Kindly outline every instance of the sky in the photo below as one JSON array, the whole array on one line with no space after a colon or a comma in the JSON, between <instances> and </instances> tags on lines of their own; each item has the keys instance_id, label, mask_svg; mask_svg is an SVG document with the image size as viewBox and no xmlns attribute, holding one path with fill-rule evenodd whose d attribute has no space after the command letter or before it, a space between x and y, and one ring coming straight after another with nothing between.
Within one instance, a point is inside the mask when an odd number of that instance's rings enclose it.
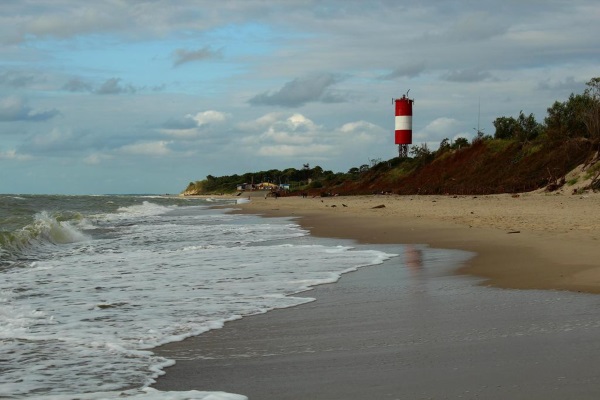
<instances>
[{"instance_id":1,"label":"sky","mask_svg":"<svg viewBox=\"0 0 600 400\"><path fill-rule=\"evenodd\" d=\"M541 123L554 101L566 101L571 93L582 93L591 78L600 76L600 3L596 0L423 0L419 1L389 0L237 0L146 0L0 0L0 193L31 194L75 194L180 193L189 183L207 177L275 169L300 168L307 164L336 172L395 157L393 99L408 93L413 100L413 143L435 150L443 139L473 138L479 129L492 136L496 117L533 113Z\"/></svg>"}]
</instances>

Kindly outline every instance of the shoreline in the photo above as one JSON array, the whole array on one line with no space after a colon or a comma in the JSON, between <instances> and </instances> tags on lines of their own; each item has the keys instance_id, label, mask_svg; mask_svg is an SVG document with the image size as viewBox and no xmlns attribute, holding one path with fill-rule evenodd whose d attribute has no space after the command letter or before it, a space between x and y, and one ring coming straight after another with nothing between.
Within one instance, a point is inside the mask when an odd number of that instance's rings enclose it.
<instances>
[{"instance_id":1,"label":"shoreline","mask_svg":"<svg viewBox=\"0 0 600 400\"><path fill-rule=\"evenodd\" d=\"M599 286L585 276L598 277L597 225L583 232L562 231L567 216L572 223L597 223L597 217L578 219L598 205L599 196L584 204L572 199L568 206L579 204L575 218L559 211L553 224L543 222L543 215L527 219L522 216L541 206L541 214L549 212L548 205L561 203L532 195L532 204L510 203L517 199L507 196L463 199L438 196L407 198L372 196L303 199L299 198L258 199L236 206L232 212L256 214L265 217L293 217L315 237L350 239L363 244L404 245L404 257L395 257L379 265L365 267L343 275L337 283L314 286L312 290L298 296L316 298L314 302L254 315L226 323L224 327L152 350L158 355L177 361L152 386L159 390L204 390L243 394L252 400L319 400L381 398L542 398L555 400L572 397L592 400L600 395L600 377L595 372L600 330L597 315L597 295L541 290L505 290L488 286L565 290L599 293ZM520 211L513 210L512 217L496 225L469 220L492 206L487 202L497 202L505 216L509 205L521 204ZM477 255L463 262L440 257L440 249L466 250ZM419 268L410 265L409 248L418 249ZM457 266L457 274L484 277L485 281L452 275ZM518 220L520 229L509 227ZM494 221L492 210L486 218ZM443 216L451 209L450 220ZM430 210L434 201L438 209Z\"/></svg>"},{"instance_id":2,"label":"shoreline","mask_svg":"<svg viewBox=\"0 0 600 400\"><path fill-rule=\"evenodd\" d=\"M237 205L234 212L259 214L265 217L295 217L300 225L315 236L355 240L359 243L384 244L426 244L435 248L464 250L475 253L475 257L465 263L455 273L476 276L484 279L481 284L501 288L563 290L600 294L600 195L592 194L580 196L551 195L540 193L526 193L517 195L460 196L348 196L317 198L286 197L263 199L262 194L251 196L251 202Z\"/></svg>"}]
</instances>

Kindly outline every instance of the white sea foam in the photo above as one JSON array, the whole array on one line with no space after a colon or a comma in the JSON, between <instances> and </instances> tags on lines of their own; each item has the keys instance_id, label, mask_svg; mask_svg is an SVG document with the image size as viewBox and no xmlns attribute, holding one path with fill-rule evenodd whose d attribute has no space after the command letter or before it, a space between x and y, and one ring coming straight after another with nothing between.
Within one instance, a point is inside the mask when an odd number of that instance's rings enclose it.
<instances>
[{"instance_id":1,"label":"white sea foam","mask_svg":"<svg viewBox=\"0 0 600 400\"><path fill-rule=\"evenodd\" d=\"M147 388L171 361L154 355L150 350L158 345L222 327L225 322L277 308L295 306L312 300L294 295L318 284L336 281L342 273L366 265L379 263L391 256L378 251L357 251L347 246L328 246L295 242L293 238L301 238L308 233L286 220L260 220L254 216L229 215L202 207L181 207L144 203L119 208L117 213L98 217L95 230L85 229L93 236L83 241L64 240L50 255L45 255L26 268L9 270L0 282L0 354L11 354L8 366L0 377L0 396L28 397L41 392L45 399L81 398L86 399L114 398L124 396L148 399L240 399L245 397L215 392L162 393ZM82 233L70 225L58 225L75 236ZM119 392L125 387L139 387L136 391ZM89 220L82 219L79 228L89 226Z\"/></svg>"},{"instance_id":2,"label":"white sea foam","mask_svg":"<svg viewBox=\"0 0 600 400\"><path fill-rule=\"evenodd\" d=\"M97 400L120 399L125 398L133 400L224 400L247 400L246 396L222 392L210 392L191 390L193 391L169 392L163 392L147 387L139 390L117 391L112 392L84 394L78 395L76 399L87 400ZM70 395L56 395L36 397L28 397L29 400L71 400L74 398Z\"/></svg>"},{"instance_id":3,"label":"white sea foam","mask_svg":"<svg viewBox=\"0 0 600 400\"><path fill-rule=\"evenodd\" d=\"M117 210L122 214L130 216L144 216L159 215L164 213L176 207L177 206L165 206L154 203L148 201L144 201L141 205L134 205L125 207L121 207Z\"/></svg>"}]
</instances>

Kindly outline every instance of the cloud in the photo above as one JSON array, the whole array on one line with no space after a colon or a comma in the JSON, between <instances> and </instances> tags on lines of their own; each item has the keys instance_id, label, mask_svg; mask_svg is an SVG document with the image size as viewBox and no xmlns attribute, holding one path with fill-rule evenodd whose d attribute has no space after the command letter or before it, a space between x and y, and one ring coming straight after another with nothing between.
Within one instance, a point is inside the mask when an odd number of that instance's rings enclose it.
<instances>
[{"instance_id":1,"label":"cloud","mask_svg":"<svg viewBox=\"0 0 600 400\"><path fill-rule=\"evenodd\" d=\"M49 155L61 155L80 149L79 139L73 134L71 130L62 130L54 127L51 131L36 134L30 137L20 146L19 150L24 153L40 155L42 154Z\"/></svg>"},{"instance_id":2,"label":"cloud","mask_svg":"<svg viewBox=\"0 0 600 400\"><path fill-rule=\"evenodd\" d=\"M460 122L455 119L446 117L440 117L435 119L428 124L420 131L414 135L416 138L424 140L428 139L441 140L444 138L450 138L456 136L458 131L461 126ZM458 136L464 136L463 134Z\"/></svg>"},{"instance_id":3,"label":"cloud","mask_svg":"<svg viewBox=\"0 0 600 400\"><path fill-rule=\"evenodd\" d=\"M262 128L256 135L243 136L241 145L251 149L253 153L265 156L275 156L279 157L288 156L318 156L331 150L331 146L327 142L326 135L322 134L323 128L301 114L297 113L289 115L274 113L270 113L250 123L239 124L254 130Z\"/></svg>"},{"instance_id":4,"label":"cloud","mask_svg":"<svg viewBox=\"0 0 600 400\"><path fill-rule=\"evenodd\" d=\"M121 84L121 78L114 77L104 81L96 90L92 83L83 80L79 78L73 78L67 81L62 87L62 89L71 92L88 92L103 95L134 94L140 91L147 90L158 92L165 90L166 85L162 84L149 87L143 86L139 87L129 84Z\"/></svg>"},{"instance_id":5,"label":"cloud","mask_svg":"<svg viewBox=\"0 0 600 400\"><path fill-rule=\"evenodd\" d=\"M583 92L586 86L585 83L576 81L573 76L568 76L564 80L556 82L551 81L549 78L543 80L538 83L538 89L541 90L559 91L575 93Z\"/></svg>"},{"instance_id":6,"label":"cloud","mask_svg":"<svg viewBox=\"0 0 600 400\"><path fill-rule=\"evenodd\" d=\"M189 114L181 118L171 118L162 124L162 129L167 130L187 130L195 128L199 125L197 123Z\"/></svg>"},{"instance_id":7,"label":"cloud","mask_svg":"<svg viewBox=\"0 0 600 400\"><path fill-rule=\"evenodd\" d=\"M475 69L465 69L459 70L452 71L444 75L444 79L448 81L455 82L478 82L486 80L492 77L490 73L486 71L482 71Z\"/></svg>"},{"instance_id":8,"label":"cloud","mask_svg":"<svg viewBox=\"0 0 600 400\"><path fill-rule=\"evenodd\" d=\"M203 111L195 114L188 114L181 118L177 119L170 119L162 125L161 133L180 138L189 138L198 137L207 133L217 126L225 123L231 116L228 114L213 110Z\"/></svg>"},{"instance_id":9,"label":"cloud","mask_svg":"<svg viewBox=\"0 0 600 400\"><path fill-rule=\"evenodd\" d=\"M132 139L124 135L102 136L97 133L87 132L66 127L55 127L50 130L44 130L27 137L17 149L22 153L55 157L73 157L80 158L84 155L102 149L116 148L124 142Z\"/></svg>"},{"instance_id":10,"label":"cloud","mask_svg":"<svg viewBox=\"0 0 600 400\"><path fill-rule=\"evenodd\" d=\"M341 154L362 156L366 158L372 154L377 154L374 148L383 143L386 137L387 131L375 124L365 121L357 121L346 123L339 127L331 129L316 123L300 113L289 114L277 113L269 113L253 121L239 124L253 131L261 130L257 134L245 136L241 141L240 146L247 148L254 154L274 158L280 158L288 163L290 158L318 160L325 160L337 157Z\"/></svg>"},{"instance_id":11,"label":"cloud","mask_svg":"<svg viewBox=\"0 0 600 400\"><path fill-rule=\"evenodd\" d=\"M72 92L90 92L94 89L93 88L91 84L82 80L78 78L73 78L63 85L63 89Z\"/></svg>"},{"instance_id":12,"label":"cloud","mask_svg":"<svg viewBox=\"0 0 600 400\"><path fill-rule=\"evenodd\" d=\"M343 124L339 129L341 140L345 140L350 139L355 142L368 142L379 141L384 138L388 132L379 126L363 120Z\"/></svg>"},{"instance_id":13,"label":"cloud","mask_svg":"<svg viewBox=\"0 0 600 400\"><path fill-rule=\"evenodd\" d=\"M26 121L37 122L49 120L60 114L58 110L54 109L39 111L35 111L25 103L25 101L17 97L7 97L0 100L0 122L21 121Z\"/></svg>"},{"instance_id":14,"label":"cloud","mask_svg":"<svg viewBox=\"0 0 600 400\"><path fill-rule=\"evenodd\" d=\"M387 80L391 80L399 78L413 78L419 76L425 69L425 62L416 62L414 63L409 63L402 65L398 67L388 74L382 76L381 79Z\"/></svg>"},{"instance_id":15,"label":"cloud","mask_svg":"<svg viewBox=\"0 0 600 400\"><path fill-rule=\"evenodd\" d=\"M123 4L119 8L117 3L101 4L91 7L62 1L57 3L52 8L47 5L27 5L19 11L23 12L14 21L18 28L8 34L4 41L11 43L17 43L34 37L43 38L53 37L58 38L65 38L87 33L100 32L105 32L109 30L127 27L127 14L131 14L133 10L126 10L127 5Z\"/></svg>"},{"instance_id":16,"label":"cloud","mask_svg":"<svg viewBox=\"0 0 600 400\"><path fill-rule=\"evenodd\" d=\"M455 22L443 35L453 41L483 41L506 33L509 25L507 21L500 19L486 11L470 12L459 18Z\"/></svg>"},{"instance_id":17,"label":"cloud","mask_svg":"<svg viewBox=\"0 0 600 400\"><path fill-rule=\"evenodd\" d=\"M303 145L311 143L320 128L311 120L300 114L294 114L287 119L280 121L276 121L270 125L266 131L262 133L260 137L261 141L299 145Z\"/></svg>"},{"instance_id":18,"label":"cloud","mask_svg":"<svg viewBox=\"0 0 600 400\"><path fill-rule=\"evenodd\" d=\"M118 150L120 153L133 155L156 156L161 156L170 154L172 152L168 146L172 142L164 141L156 141L152 142L144 142L131 144L123 146Z\"/></svg>"},{"instance_id":19,"label":"cloud","mask_svg":"<svg viewBox=\"0 0 600 400\"><path fill-rule=\"evenodd\" d=\"M18 153L14 150L9 150L5 152L0 151L0 160L12 160L23 161L28 160L33 158L32 156L24 154Z\"/></svg>"},{"instance_id":20,"label":"cloud","mask_svg":"<svg viewBox=\"0 0 600 400\"><path fill-rule=\"evenodd\" d=\"M204 126L214 124L223 123L229 118L228 114L212 110L207 110L209 111L200 112L195 115L189 115L186 117L190 118L196 122L197 126Z\"/></svg>"},{"instance_id":21,"label":"cloud","mask_svg":"<svg viewBox=\"0 0 600 400\"><path fill-rule=\"evenodd\" d=\"M195 50L178 49L174 51L173 56L174 59L173 64L174 67L177 67L183 64L192 62L218 58L222 58L222 50L212 50L209 46L205 46L205 47Z\"/></svg>"},{"instance_id":22,"label":"cloud","mask_svg":"<svg viewBox=\"0 0 600 400\"><path fill-rule=\"evenodd\" d=\"M105 161L114 159L113 155L108 154L98 153L93 153L84 158L83 161L85 164L92 165L98 165Z\"/></svg>"},{"instance_id":23,"label":"cloud","mask_svg":"<svg viewBox=\"0 0 600 400\"><path fill-rule=\"evenodd\" d=\"M318 155L323 155L328 153L332 150L332 145L316 144L312 144L304 146L296 146L285 144L280 144L276 145L267 145L261 146L257 153L258 155L265 156L292 157L314 157Z\"/></svg>"},{"instance_id":24,"label":"cloud","mask_svg":"<svg viewBox=\"0 0 600 400\"><path fill-rule=\"evenodd\" d=\"M262 130L267 128L282 118L286 114L278 112L273 112L264 115L252 121L248 121L240 122L237 126L240 130L247 131L257 131Z\"/></svg>"},{"instance_id":25,"label":"cloud","mask_svg":"<svg viewBox=\"0 0 600 400\"><path fill-rule=\"evenodd\" d=\"M301 78L297 78L285 84L280 90L273 92L266 92L253 97L248 102L252 105L272 105L286 107L294 107L301 106L309 102L324 102L328 103L339 102L343 102L342 98L329 90L328 88L338 82L339 78L332 74L326 73L321 74L314 74Z\"/></svg>"},{"instance_id":26,"label":"cloud","mask_svg":"<svg viewBox=\"0 0 600 400\"><path fill-rule=\"evenodd\" d=\"M39 78L32 74L27 74L22 72L16 71L6 71L0 74L0 85L9 87L14 88L23 88L31 85L39 80Z\"/></svg>"},{"instance_id":27,"label":"cloud","mask_svg":"<svg viewBox=\"0 0 600 400\"><path fill-rule=\"evenodd\" d=\"M133 93L137 92L137 89L131 85L120 85L121 78L110 78L101 85L95 92L96 93L102 95L108 95L128 93Z\"/></svg>"}]
</instances>

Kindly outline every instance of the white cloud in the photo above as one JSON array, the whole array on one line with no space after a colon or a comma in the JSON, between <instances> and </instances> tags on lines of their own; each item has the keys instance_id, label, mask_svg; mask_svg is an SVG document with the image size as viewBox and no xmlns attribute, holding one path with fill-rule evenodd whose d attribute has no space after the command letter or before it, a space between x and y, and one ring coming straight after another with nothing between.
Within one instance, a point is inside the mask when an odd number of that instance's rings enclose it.
<instances>
[{"instance_id":1,"label":"white cloud","mask_svg":"<svg viewBox=\"0 0 600 400\"><path fill-rule=\"evenodd\" d=\"M304 145L309 143L313 140L312 136L308 135L298 135L291 132L276 130L272 127L267 131L260 135L260 140L264 142L285 143L291 145L293 144L298 145Z\"/></svg>"},{"instance_id":2,"label":"white cloud","mask_svg":"<svg viewBox=\"0 0 600 400\"><path fill-rule=\"evenodd\" d=\"M285 113L281 112L271 112L251 121L247 121L241 122L237 125L238 129L245 131L253 131L262 130L267 128L272 125L276 122L284 117Z\"/></svg>"},{"instance_id":3,"label":"white cloud","mask_svg":"<svg viewBox=\"0 0 600 400\"><path fill-rule=\"evenodd\" d=\"M5 152L0 152L0 160L12 160L23 161L32 159L33 157L29 155L17 153L15 150L9 150Z\"/></svg>"},{"instance_id":4,"label":"white cloud","mask_svg":"<svg viewBox=\"0 0 600 400\"><path fill-rule=\"evenodd\" d=\"M195 115L186 115L187 118L191 118L196 122L199 127L204 125L217 124L222 123L228 120L230 116L229 114L216 111L212 110L207 110L209 111L200 112Z\"/></svg>"},{"instance_id":5,"label":"white cloud","mask_svg":"<svg viewBox=\"0 0 600 400\"><path fill-rule=\"evenodd\" d=\"M73 136L71 130L63 131L57 128L53 128L49 133L45 133L34 136L31 142L34 147L39 149L50 148L54 148L61 145L66 142L70 140Z\"/></svg>"},{"instance_id":6,"label":"white cloud","mask_svg":"<svg viewBox=\"0 0 600 400\"><path fill-rule=\"evenodd\" d=\"M241 139L243 147L251 149L254 154L267 157L296 158L319 160L325 161L338 157L341 153L351 156L358 155L366 159L370 156L377 156L376 147L385 144L387 134L386 130L377 125L364 120L345 123L336 128L328 128L316 123L311 119L300 113L287 114L277 113L269 113L251 122L238 125L256 129L261 126L262 131L257 134L246 136Z\"/></svg>"},{"instance_id":7,"label":"white cloud","mask_svg":"<svg viewBox=\"0 0 600 400\"><path fill-rule=\"evenodd\" d=\"M382 134L386 131L379 126L367 121L362 120L360 121L351 122L343 124L340 128L340 132L348 134L359 133L378 134Z\"/></svg>"},{"instance_id":8,"label":"white cloud","mask_svg":"<svg viewBox=\"0 0 600 400\"><path fill-rule=\"evenodd\" d=\"M91 165L96 165L100 164L105 161L112 159L113 159L113 156L107 154L97 153L93 153L95 154L91 154L84 158L84 163Z\"/></svg>"},{"instance_id":9,"label":"white cloud","mask_svg":"<svg viewBox=\"0 0 600 400\"><path fill-rule=\"evenodd\" d=\"M297 157L301 156L306 157L313 157L326 155L332 151L332 146L321 144L313 144L305 146L297 146L281 144L277 145L269 145L261 146L258 151L258 155L265 156L292 157Z\"/></svg>"},{"instance_id":10,"label":"white cloud","mask_svg":"<svg viewBox=\"0 0 600 400\"><path fill-rule=\"evenodd\" d=\"M171 143L167 141L157 141L151 142L138 143L122 146L118 151L125 154L137 155L160 156L167 155L173 152L167 146Z\"/></svg>"},{"instance_id":11,"label":"white cloud","mask_svg":"<svg viewBox=\"0 0 600 400\"><path fill-rule=\"evenodd\" d=\"M453 137L457 134L457 130L461 127L461 123L455 119L447 117L440 117L435 119L425 126L422 130L415 134L415 138L424 140L429 139L440 139Z\"/></svg>"},{"instance_id":12,"label":"white cloud","mask_svg":"<svg viewBox=\"0 0 600 400\"><path fill-rule=\"evenodd\" d=\"M190 129L161 129L160 132L167 135L177 138L182 139L188 139L197 137L201 134L200 133L197 128L194 128Z\"/></svg>"},{"instance_id":13,"label":"white cloud","mask_svg":"<svg viewBox=\"0 0 600 400\"><path fill-rule=\"evenodd\" d=\"M366 148L371 147L376 144L385 143L386 140L391 140L391 137L387 131L379 126L369 122L361 120L344 124L337 131L339 135L338 139L342 147L353 146L365 146Z\"/></svg>"},{"instance_id":14,"label":"white cloud","mask_svg":"<svg viewBox=\"0 0 600 400\"><path fill-rule=\"evenodd\" d=\"M0 99L0 122L21 121L28 121L37 122L49 120L61 113L55 109L37 111L27 105L26 101L20 97L12 96L11 96Z\"/></svg>"},{"instance_id":15,"label":"white cloud","mask_svg":"<svg viewBox=\"0 0 600 400\"><path fill-rule=\"evenodd\" d=\"M214 133L217 128L224 125L231 118L231 114L221 112L213 110L209 110L192 114L188 114L183 117L176 120L167 121L159 131L163 134L168 135L175 138L188 140L205 136L210 133Z\"/></svg>"},{"instance_id":16,"label":"white cloud","mask_svg":"<svg viewBox=\"0 0 600 400\"><path fill-rule=\"evenodd\" d=\"M279 144L287 146L307 146L318 140L319 136L324 137L324 135L320 135L322 128L300 113L296 113L287 117L282 114L269 114L261 118L261 123L264 127L264 131L259 136L255 136L246 140L247 144L255 140L259 143L268 145ZM276 119L277 116L285 119ZM289 152L289 149L285 151Z\"/></svg>"},{"instance_id":17,"label":"white cloud","mask_svg":"<svg viewBox=\"0 0 600 400\"><path fill-rule=\"evenodd\" d=\"M243 137L241 141L245 147L254 148L253 152L261 156L272 157L316 157L330 152L332 147L328 142L328 136L323 128L305 116L299 113L269 113L253 121L238 124L239 127L246 127L252 132L261 130L255 134Z\"/></svg>"}]
</instances>

